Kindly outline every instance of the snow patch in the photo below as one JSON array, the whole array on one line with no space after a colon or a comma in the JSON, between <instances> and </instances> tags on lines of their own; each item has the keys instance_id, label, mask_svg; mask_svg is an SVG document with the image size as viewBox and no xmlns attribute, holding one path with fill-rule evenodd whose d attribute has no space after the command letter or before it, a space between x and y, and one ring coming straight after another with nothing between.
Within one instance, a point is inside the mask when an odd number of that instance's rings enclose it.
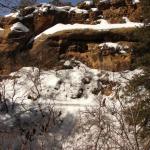
<instances>
[{"instance_id":1,"label":"snow patch","mask_svg":"<svg viewBox=\"0 0 150 150\"><path fill-rule=\"evenodd\" d=\"M107 42L106 43L102 43L98 46L102 47L106 46L110 48L116 48L114 49L118 48L122 48L122 46L117 43Z\"/></svg>"},{"instance_id":2,"label":"snow patch","mask_svg":"<svg viewBox=\"0 0 150 150\"><path fill-rule=\"evenodd\" d=\"M72 12L74 12L78 14L88 14L88 11L83 9L80 9L76 7L71 7L71 10L70 8L69 13Z\"/></svg>"},{"instance_id":3,"label":"snow patch","mask_svg":"<svg viewBox=\"0 0 150 150\"><path fill-rule=\"evenodd\" d=\"M123 50L118 51L122 54L126 54L127 52Z\"/></svg>"},{"instance_id":4,"label":"snow patch","mask_svg":"<svg viewBox=\"0 0 150 150\"><path fill-rule=\"evenodd\" d=\"M66 62L65 60L64 66L68 67L69 65L70 67L71 63L68 59Z\"/></svg>"},{"instance_id":5,"label":"snow patch","mask_svg":"<svg viewBox=\"0 0 150 150\"><path fill-rule=\"evenodd\" d=\"M118 43L106 42L104 43L102 43L98 46L102 48L101 49L105 48L105 47L109 48L113 48L119 50L119 53L122 54L126 54L127 52L123 49L129 49L128 45L123 46Z\"/></svg>"},{"instance_id":6,"label":"snow patch","mask_svg":"<svg viewBox=\"0 0 150 150\"><path fill-rule=\"evenodd\" d=\"M11 31L22 32L29 32L29 29L24 25L20 22L16 22L18 23L13 24L11 28L10 27Z\"/></svg>"},{"instance_id":7,"label":"snow patch","mask_svg":"<svg viewBox=\"0 0 150 150\"><path fill-rule=\"evenodd\" d=\"M99 11L98 8L91 8L92 11L95 12Z\"/></svg>"},{"instance_id":8,"label":"snow patch","mask_svg":"<svg viewBox=\"0 0 150 150\"><path fill-rule=\"evenodd\" d=\"M140 3L140 0L132 0L132 2L133 4Z\"/></svg>"},{"instance_id":9,"label":"snow patch","mask_svg":"<svg viewBox=\"0 0 150 150\"><path fill-rule=\"evenodd\" d=\"M84 1L85 4L90 6L93 5L93 1Z\"/></svg>"},{"instance_id":10,"label":"snow patch","mask_svg":"<svg viewBox=\"0 0 150 150\"><path fill-rule=\"evenodd\" d=\"M123 17L123 19L124 19L126 23L131 23L131 22L127 17Z\"/></svg>"},{"instance_id":11,"label":"snow patch","mask_svg":"<svg viewBox=\"0 0 150 150\"><path fill-rule=\"evenodd\" d=\"M67 11L69 11L71 8L71 6L60 6L56 8L58 8L63 9Z\"/></svg>"},{"instance_id":12,"label":"snow patch","mask_svg":"<svg viewBox=\"0 0 150 150\"><path fill-rule=\"evenodd\" d=\"M0 27L0 31L3 31L5 29L1 28Z\"/></svg>"},{"instance_id":13,"label":"snow patch","mask_svg":"<svg viewBox=\"0 0 150 150\"><path fill-rule=\"evenodd\" d=\"M7 17L5 18L9 17L18 18L18 17L20 13L19 11L17 12L8 14L3 17Z\"/></svg>"},{"instance_id":14,"label":"snow patch","mask_svg":"<svg viewBox=\"0 0 150 150\"><path fill-rule=\"evenodd\" d=\"M109 3L111 1L109 0L100 0L101 3Z\"/></svg>"}]
</instances>

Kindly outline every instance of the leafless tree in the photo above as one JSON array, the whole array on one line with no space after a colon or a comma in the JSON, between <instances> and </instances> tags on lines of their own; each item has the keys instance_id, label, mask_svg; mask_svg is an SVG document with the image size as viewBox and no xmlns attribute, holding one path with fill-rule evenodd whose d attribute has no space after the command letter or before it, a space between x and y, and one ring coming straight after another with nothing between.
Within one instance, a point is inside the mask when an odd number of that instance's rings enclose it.
<instances>
[{"instance_id":1,"label":"leafless tree","mask_svg":"<svg viewBox=\"0 0 150 150\"><path fill-rule=\"evenodd\" d=\"M9 126L7 129L7 123L5 126L5 121L0 124L2 128L1 127L0 134L0 138L1 140L7 136L2 136L5 132L6 134L8 128L8 135L20 137L19 139L21 144L22 144L22 149L28 149L33 141L37 141L36 142L40 141L40 144L43 140L43 144L41 146L38 142L39 149L40 148L44 147L44 141L48 138L50 133L52 132L54 128L58 128L62 124L61 113L60 111L55 109L53 105L49 104L43 105L37 102L37 103L34 108L30 109L24 105L24 95L25 95L27 99L28 93L30 93L34 94L33 98L31 94L31 96L33 102L38 100L38 99L41 95L41 83L40 79L41 71L37 69L35 72L35 68L32 68L33 74L32 73L32 72L27 73L27 78L30 83L32 83L32 88L30 89L20 97L17 96L17 84L21 83L18 83L19 77L17 78L11 77L10 81L11 83L11 93L9 96L7 93L7 89L5 81L0 82L0 102L1 102L0 106L2 106L1 104L3 103L5 107L5 112L2 114L7 114L11 115L10 121L12 118L14 121L13 125L14 124L13 128L9 131ZM23 102L22 103L18 103L17 99L18 100ZM51 140L53 137L53 132L50 138ZM17 108L21 109L19 112L15 109L19 109ZM20 106L19 107L15 107L16 104ZM11 140L10 138L10 143L13 138L13 136ZM29 117L23 117L27 115ZM14 111L12 111L13 108ZM12 145L14 144L13 142ZM11 109L10 108L11 105Z\"/></svg>"},{"instance_id":2,"label":"leafless tree","mask_svg":"<svg viewBox=\"0 0 150 150\"><path fill-rule=\"evenodd\" d=\"M141 150L145 149L145 144L141 141L140 137L140 133L141 127L137 124L138 118L139 116L140 118L140 110L138 110L135 115L135 112L131 106L132 103L128 101L132 99L130 98L134 98L134 105L138 107L138 101L139 101L144 98L144 95L140 93L136 93L134 96L132 92L131 94L133 95L120 94L122 91L122 87L121 89L119 85L115 92L112 98L108 100L112 102L108 102L106 99L106 103L104 106L104 100L105 100L101 95L101 93L97 98L97 106L93 107L94 108L89 108L85 111L82 112L81 117L82 119L80 123L79 128L81 129L80 132L84 133L93 139L93 143L92 141L90 149L95 150L100 150L98 149L107 150ZM125 113L127 110L131 121L134 124L129 124L127 121ZM111 103L111 107L106 104Z\"/></svg>"}]
</instances>

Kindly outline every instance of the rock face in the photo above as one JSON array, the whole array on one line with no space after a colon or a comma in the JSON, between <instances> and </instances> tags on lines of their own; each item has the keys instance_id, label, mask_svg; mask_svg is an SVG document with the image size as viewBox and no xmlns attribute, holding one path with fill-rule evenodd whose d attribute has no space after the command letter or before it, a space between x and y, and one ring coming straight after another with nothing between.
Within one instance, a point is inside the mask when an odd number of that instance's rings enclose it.
<instances>
[{"instance_id":1,"label":"rock face","mask_svg":"<svg viewBox=\"0 0 150 150\"><path fill-rule=\"evenodd\" d=\"M50 36L46 37L46 35L37 39L34 43L32 47L28 52L29 56L30 56L28 62L34 62L34 65L38 65L42 64L41 68L42 67L52 67L61 66L61 62L64 62L65 60L73 58L81 61L93 68L110 70L113 71L117 71L127 69L130 67L131 57L131 48L133 43L131 41L125 42L130 37L126 35L124 35L123 31L114 31L116 30L108 31L102 31L98 32L90 31L75 30L73 31L69 31L59 32ZM105 47L105 45L101 47L99 46L106 38L113 41L117 40L118 37L122 42L119 42L126 48L122 48L118 49L113 47Z\"/></svg>"},{"instance_id":2,"label":"rock face","mask_svg":"<svg viewBox=\"0 0 150 150\"><path fill-rule=\"evenodd\" d=\"M81 3L76 7L67 6L61 7L56 7L52 5L48 4L27 7L24 9L17 12L1 18L0 21L0 37L0 74L7 74L23 66L30 65L35 65L40 66L45 68L60 67L62 62L67 59L74 58L79 60L85 63L89 66L95 68L100 68L115 71L122 70L126 69L130 67L131 57L131 52L132 46L134 41L131 36L134 30L116 30L96 32L88 30L84 31L80 30L71 31L66 31L54 34L50 36L46 36L33 41L34 37L45 30L59 23L68 24L80 23L85 24L97 24L101 18L107 19L111 23L118 23L123 21L122 17L124 16L128 17L132 21L141 21L140 15L141 13L141 9L140 4L132 4L131 1L119 0L114 0L110 2L103 2L93 3L88 1ZM109 47L101 48L99 46L100 43L110 42L125 43L130 48L124 49L125 53L121 53ZM16 24L17 29L13 29ZM21 28L18 24L22 24Z\"/></svg>"},{"instance_id":3,"label":"rock face","mask_svg":"<svg viewBox=\"0 0 150 150\"><path fill-rule=\"evenodd\" d=\"M122 22L122 17L126 16L132 21L142 21L141 10L142 12L141 7L141 5L139 3L135 4L134 3L133 5L131 0L114 0L110 1L104 2L99 2L97 3L97 7L100 8L98 9L103 11L101 12L104 17L105 18L111 22L111 23Z\"/></svg>"}]
</instances>

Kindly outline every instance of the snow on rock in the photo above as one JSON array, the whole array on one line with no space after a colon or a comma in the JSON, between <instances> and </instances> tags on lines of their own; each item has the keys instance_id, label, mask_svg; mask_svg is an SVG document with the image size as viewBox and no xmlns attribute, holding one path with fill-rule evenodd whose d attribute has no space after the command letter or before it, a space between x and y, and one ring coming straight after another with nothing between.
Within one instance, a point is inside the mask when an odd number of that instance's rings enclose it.
<instances>
[{"instance_id":1,"label":"snow on rock","mask_svg":"<svg viewBox=\"0 0 150 150\"><path fill-rule=\"evenodd\" d=\"M76 7L71 7L71 10L70 8L69 13L71 12L75 12L75 13L79 14L83 13L81 14L88 14L88 11L83 9L80 9Z\"/></svg>"},{"instance_id":2,"label":"snow on rock","mask_svg":"<svg viewBox=\"0 0 150 150\"><path fill-rule=\"evenodd\" d=\"M109 4L110 0L100 0L101 3L107 3L108 2Z\"/></svg>"},{"instance_id":3,"label":"snow on rock","mask_svg":"<svg viewBox=\"0 0 150 150\"><path fill-rule=\"evenodd\" d=\"M59 12L64 11L70 13L70 12L81 13L86 13L84 14L88 13L88 11L83 9L80 9L76 7L66 6L57 6L50 4L44 3L43 2L41 7L37 7L35 11L34 12L34 13L39 12L47 12L49 10L54 10Z\"/></svg>"},{"instance_id":4,"label":"snow on rock","mask_svg":"<svg viewBox=\"0 0 150 150\"><path fill-rule=\"evenodd\" d=\"M84 1L85 4L90 6L93 5L93 1Z\"/></svg>"},{"instance_id":5,"label":"snow on rock","mask_svg":"<svg viewBox=\"0 0 150 150\"><path fill-rule=\"evenodd\" d=\"M11 28L10 27L11 31L22 32L29 32L29 29L24 25L20 22L16 22L18 23L13 24Z\"/></svg>"},{"instance_id":6,"label":"snow on rock","mask_svg":"<svg viewBox=\"0 0 150 150\"><path fill-rule=\"evenodd\" d=\"M0 31L3 31L5 29L1 28L0 27Z\"/></svg>"},{"instance_id":7,"label":"snow on rock","mask_svg":"<svg viewBox=\"0 0 150 150\"><path fill-rule=\"evenodd\" d=\"M106 46L110 48L116 48L114 49L118 48L122 48L122 46L117 43L107 42L103 43L102 43L98 46L102 47Z\"/></svg>"},{"instance_id":8,"label":"snow on rock","mask_svg":"<svg viewBox=\"0 0 150 150\"><path fill-rule=\"evenodd\" d=\"M117 43L110 42L107 42L99 44L99 46L102 50L104 48L108 48L112 49L112 48L116 50L119 50L119 53L122 54L126 54L127 52L126 53L125 49L129 49L128 45L126 45L122 46L121 44Z\"/></svg>"},{"instance_id":9,"label":"snow on rock","mask_svg":"<svg viewBox=\"0 0 150 150\"><path fill-rule=\"evenodd\" d=\"M92 11L95 12L99 11L98 8L91 8Z\"/></svg>"},{"instance_id":10,"label":"snow on rock","mask_svg":"<svg viewBox=\"0 0 150 150\"><path fill-rule=\"evenodd\" d=\"M37 8L37 10L43 12L47 12L49 10L54 10L60 12L61 11L65 11L69 13L71 12L80 13L86 14L89 12L87 10L76 8L78 7L64 6L57 6L50 4L41 4L43 5L39 8Z\"/></svg>"},{"instance_id":11,"label":"snow on rock","mask_svg":"<svg viewBox=\"0 0 150 150\"><path fill-rule=\"evenodd\" d=\"M132 0L132 2L133 4L140 3L140 0Z\"/></svg>"},{"instance_id":12,"label":"snow on rock","mask_svg":"<svg viewBox=\"0 0 150 150\"><path fill-rule=\"evenodd\" d=\"M66 8L68 7L59 7L52 5L51 6L50 10L54 10L60 12L65 12L63 11L68 12L66 11L67 9Z\"/></svg>"},{"instance_id":13,"label":"snow on rock","mask_svg":"<svg viewBox=\"0 0 150 150\"><path fill-rule=\"evenodd\" d=\"M52 11L54 10L58 12L68 12L66 13L74 12L78 14L82 13L83 14L87 14L88 12L87 10L76 8L78 7L64 6L56 6L51 4L45 3L41 3L41 5L40 6L36 5L23 8L25 9L25 10L33 7L35 10L30 14L29 15L39 14L43 13L47 13L48 11ZM3 16L6 17L10 17L22 19L22 17L27 17L25 16L21 16L23 15L19 12L21 11L16 11L18 12L8 14L8 15ZM85 3L89 4L90 3L91 5L92 1L88 1Z\"/></svg>"},{"instance_id":14,"label":"snow on rock","mask_svg":"<svg viewBox=\"0 0 150 150\"><path fill-rule=\"evenodd\" d=\"M66 62L65 60L64 66L70 66L70 64L71 64L69 60L67 60Z\"/></svg>"},{"instance_id":15,"label":"snow on rock","mask_svg":"<svg viewBox=\"0 0 150 150\"><path fill-rule=\"evenodd\" d=\"M5 18L9 17L18 18L20 13L20 11L17 12L8 14L3 17L7 17Z\"/></svg>"},{"instance_id":16,"label":"snow on rock","mask_svg":"<svg viewBox=\"0 0 150 150\"><path fill-rule=\"evenodd\" d=\"M40 7L39 11L43 12L47 12L48 11L48 7L43 7L45 6L41 7Z\"/></svg>"},{"instance_id":17,"label":"snow on rock","mask_svg":"<svg viewBox=\"0 0 150 150\"><path fill-rule=\"evenodd\" d=\"M104 19L98 19L97 21L101 22L99 23L104 25L108 24L108 21Z\"/></svg>"},{"instance_id":18,"label":"snow on rock","mask_svg":"<svg viewBox=\"0 0 150 150\"><path fill-rule=\"evenodd\" d=\"M83 9L80 9L76 7L66 6L56 6L51 4L45 3L41 3L41 6L37 5L31 6L29 6L23 9L35 8L35 10L31 13L34 14L35 14L43 12L44 13L49 11L47 10L54 10L59 12L64 11L70 13L70 12L74 12L78 14L82 13L84 14L88 14L88 11ZM22 13L21 15L20 11L16 11L18 12L8 14L8 15L3 16L5 17L10 17L22 19ZM84 1L85 4L90 6L93 5L93 1L89 1L91 0L87 1ZM101 3L109 3L109 0L100 0ZM132 0L132 3L135 4L141 2L138 0ZM96 8L91 8L92 11L98 11L98 9Z\"/></svg>"},{"instance_id":19,"label":"snow on rock","mask_svg":"<svg viewBox=\"0 0 150 150\"><path fill-rule=\"evenodd\" d=\"M61 7L50 4L44 3L43 2L41 7L37 7L35 11L34 10L34 14L36 12L47 12L49 10L54 10L59 12L64 11L66 11L70 9L72 7L70 6L63 6Z\"/></svg>"},{"instance_id":20,"label":"snow on rock","mask_svg":"<svg viewBox=\"0 0 150 150\"><path fill-rule=\"evenodd\" d=\"M130 28L142 27L143 25L143 23L140 23L130 22L122 24L107 24L109 23L105 20L101 20L101 23L99 24L94 25L84 24L57 24L54 26L46 30L38 35L33 39L35 39L39 38L42 34L50 35L60 31L76 30L86 30L86 29L99 31L108 30L115 29Z\"/></svg>"},{"instance_id":21,"label":"snow on rock","mask_svg":"<svg viewBox=\"0 0 150 150\"><path fill-rule=\"evenodd\" d=\"M71 8L71 6L59 6L56 8L65 9L63 10L69 11Z\"/></svg>"},{"instance_id":22,"label":"snow on rock","mask_svg":"<svg viewBox=\"0 0 150 150\"><path fill-rule=\"evenodd\" d=\"M110 0L99 0L99 2L104 3L108 3L112 1ZM132 0L132 4L140 3L140 0Z\"/></svg>"},{"instance_id":23,"label":"snow on rock","mask_svg":"<svg viewBox=\"0 0 150 150\"><path fill-rule=\"evenodd\" d=\"M123 19L124 19L126 23L131 23L131 22L127 17L123 17Z\"/></svg>"},{"instance_id":24,"label":"snow on rock","mask_svg":"<svg viewBox=\"0 0 150 150\"><path fill-rule=\"evenodd\" d=\"M122 54L126 54L127 52L123 50L118 51Z\"/></svg>"}]
</instances>

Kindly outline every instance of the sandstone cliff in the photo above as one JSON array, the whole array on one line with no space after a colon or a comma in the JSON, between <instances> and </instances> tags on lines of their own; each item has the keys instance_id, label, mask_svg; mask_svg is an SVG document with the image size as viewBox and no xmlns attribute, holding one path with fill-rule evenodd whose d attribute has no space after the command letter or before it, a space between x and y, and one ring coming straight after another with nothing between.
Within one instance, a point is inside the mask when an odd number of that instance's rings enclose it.
<instances>
[{"instance_id":1,"label":"sandstone cliff","mask_svg":"<svg viewBox=\"0 0 150 150\"><path fill-rule=\"evenodd\" d=\"M86 1L79 4L75 7L68 6L58 7L48 4L43 4L27 7L14 13L8 15L1 18L0 25L0 74L7 74L23 66L32 65L40 66L46 69L54 67L61 68L61 63L67 59L74 58L83 62L89 66L95 68L101 68L114 71L129 69L132 57L132 45L136 42L132 36L137 24L133 21L142 22L140 3L134 3L129 0L113 0L115 1L96 2ZM51 35L43 35L36 39L35 36L39 35L47 29L51 28L56 25L54 29L58 27L59 23L66 24L72 24L78 23L79 28L69 29L64 31L60 31ZM100 44L107 42L118 43L115 47L105 44L101 48ZM82 24L93 25L82 29ZM103 30L104 26L109 27ZM97 28L100 25L101 30ZM93 30L96 26L97 30ZM126 25L124 30L124 24ZM121 51L125 51L122 54Z\"/></svg>"}]
</instances>

